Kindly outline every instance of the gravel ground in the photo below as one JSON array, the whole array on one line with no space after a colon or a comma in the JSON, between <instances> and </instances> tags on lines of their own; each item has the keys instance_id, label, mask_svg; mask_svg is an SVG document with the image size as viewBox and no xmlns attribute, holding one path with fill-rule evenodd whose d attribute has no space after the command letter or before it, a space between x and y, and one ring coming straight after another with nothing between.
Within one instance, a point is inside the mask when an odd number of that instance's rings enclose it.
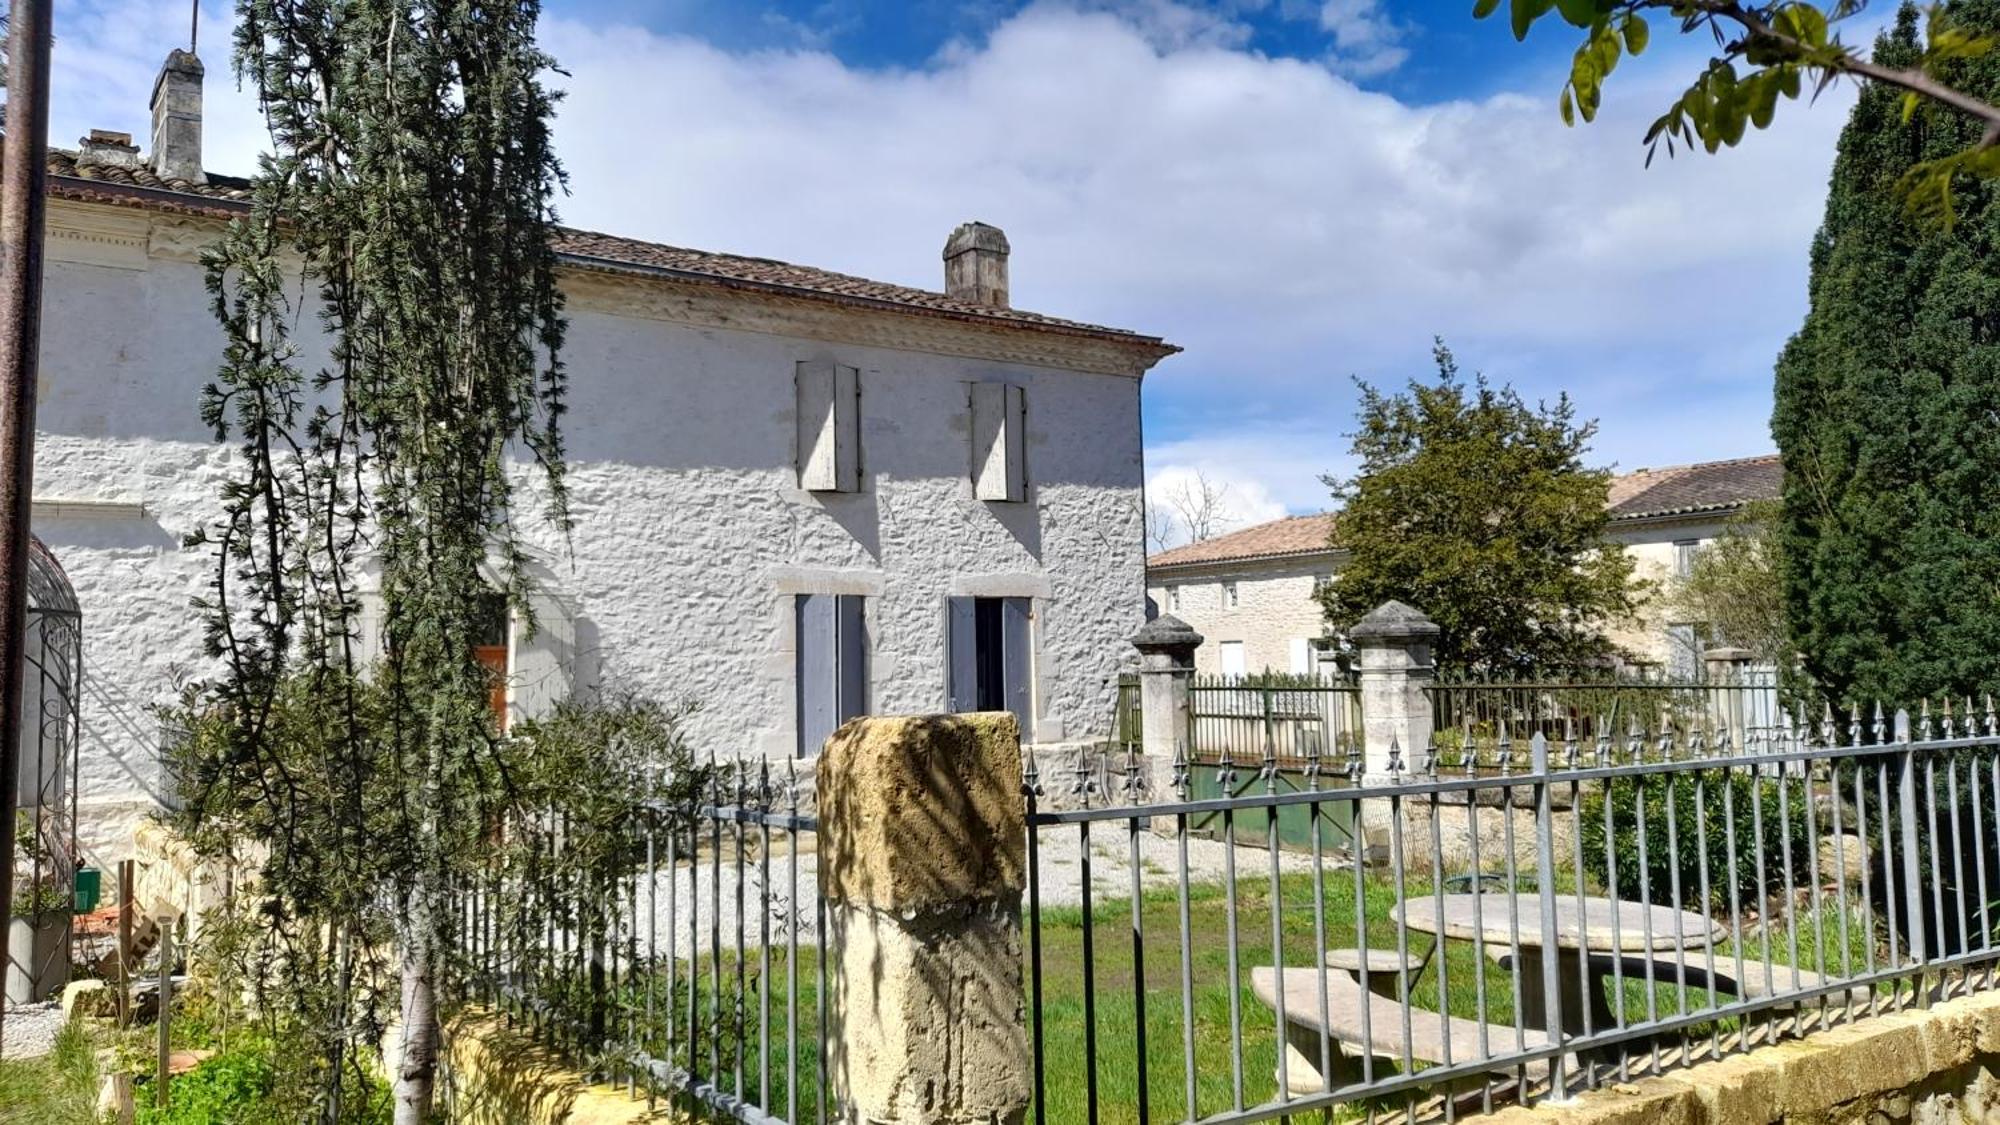
<instances>
[{"instance_id":1,"label":"gravel ground","mask_svg":"<svg viewBox=\"0 0 2000 1125\"><path fill-rule=\"evenodd\" d=\"M4 1018L4 1044L0 1044L0 1057L12 1059L40 1057L52 1052L56 1036L66 1022L59 1002L19 1006L8 1005Z\"/></svg>"},{"instance_id":2,"label":"gravel ground","mask_svg":"<svg viewBox=\"0 0 2000 1125\"><path fill-rule=\"evenodd\" d=\"M734 947L739 916L734 848L727 848L719 872L705 857L692 873L687 867L659 876L654 900L659 942L664 946L670 934L683 935L675 947L685 952L689 917L697 918L697 949L710 949L718 927L721 947ZM769 860L768 890L762 862L746 859L743 887L744 909L740 912L746 947L762 946L767 922L770 944L785 945L788 924L795 916L800 943L811 942L816 921L817 856L808 852L797 856L796 889L792 881L791 858L778 846ZM1071 826L1043 829L1038 838L1039 901L1044 908L1081 905L1084 868L1080 832ZM1122 825L1094 826L1091 843L1090 882L1094 901L1129 896L1132 878L1130 839ZM1145 833L1140 836L1139 870L1144 888L1173 888L1181 865L1176 840ZM1187 872L1191 883L1219 884L1225 876L1228 849L1218 841L1189 839ZM1236 859L1238 884L1267 879L1270 862L1267 850L1238 845ZM1281 851L1280 867L1289 873L1311 870L1311 856ZM647 906L643 884L638 907L642 918ZM723 905L719 914L713 909L718 896Z\"/></svg>"}]
</instances>

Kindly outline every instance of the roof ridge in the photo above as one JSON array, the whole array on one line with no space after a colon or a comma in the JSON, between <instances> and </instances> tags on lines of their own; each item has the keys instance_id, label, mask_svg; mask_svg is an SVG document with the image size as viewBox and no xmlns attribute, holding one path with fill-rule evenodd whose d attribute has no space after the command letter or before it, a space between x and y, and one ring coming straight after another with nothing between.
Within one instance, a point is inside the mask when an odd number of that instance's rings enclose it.
<instances>
[{"instance_id":1,"label":"roof ridge","mask_svg":"<svg viewBox=\"0 0 2000 1125\"><path fill-rule=\"evenodd\" d=\"M1782 454L1774 451L1769 453L1717 460L1638 468L1613 475L1629 478L1645 474L1655 474L1696 469L1717 468L1743 464L1781 461Z\"/></svg>"}]
</instances>

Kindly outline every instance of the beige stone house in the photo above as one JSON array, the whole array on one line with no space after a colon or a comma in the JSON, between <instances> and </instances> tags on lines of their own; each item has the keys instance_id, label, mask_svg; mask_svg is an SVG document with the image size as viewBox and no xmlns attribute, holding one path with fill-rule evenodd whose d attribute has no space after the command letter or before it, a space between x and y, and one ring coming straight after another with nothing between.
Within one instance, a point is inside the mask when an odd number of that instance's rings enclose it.
<instances>
[{"instance_id":1,"label":"beige stone house","mask_svg":"<svg viewBox=\"0 0 2000 1125\"><path fill-rule=\"evenodd\" d=\"M1344 554L1330 546L1333 514L1286 517L1152 555L1148 561L1148 594L1151 612L1171 614L1187 622L1207 639L1197 653L1197 671L1203 674L1240 675L1265 671L1304 673L1314 670L1314 642L1325 633L1320 610L1312 595L1320 585L1336 580ZM1696 552L1714 539L1747 504L1778 497L1782 470L1775 454L1757 457L1633 471L1614 478L1609 491L1610 537L1636 556L1635 578L1662 583L1686 572ZM1704 642L1701 623L1671 620L1656 598L1640 621L1613 634L1616 641L1640 661L1672 674L1693 674Z\"/></svg>"}]
</instances>

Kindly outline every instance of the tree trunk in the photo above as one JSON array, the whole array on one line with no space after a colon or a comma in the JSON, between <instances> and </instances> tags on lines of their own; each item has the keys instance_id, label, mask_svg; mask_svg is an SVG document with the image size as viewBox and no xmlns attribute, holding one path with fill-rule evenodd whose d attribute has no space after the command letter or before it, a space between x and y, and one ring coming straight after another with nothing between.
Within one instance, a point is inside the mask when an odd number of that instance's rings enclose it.
<instances>
[{"instance_id":1,"label":"tree trunk","mask_svg":"<svg viewBox=\"0 0 2000 1125\"><path fill-rule=\"evenodd\" d=\"M440 1036L437 1010L435 944L426 906L412 901L406 911L401 944L401 1055L395 1076L394 1125L424 1125L430 1121Z\"/></svg>"}]
</instances>

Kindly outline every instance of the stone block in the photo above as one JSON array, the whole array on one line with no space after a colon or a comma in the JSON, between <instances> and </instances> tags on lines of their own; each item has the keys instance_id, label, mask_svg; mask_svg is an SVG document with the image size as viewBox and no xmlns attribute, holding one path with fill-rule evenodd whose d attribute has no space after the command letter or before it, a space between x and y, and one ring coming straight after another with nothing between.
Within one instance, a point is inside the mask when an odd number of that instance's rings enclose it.
<instances>
[{"instance_id":1,"label":"stone block","mask_svg":"<svg viewBox=\"0 0 2000 1125\"><path fill-rule=\"evenodd\" d=\"M908 1125L1009 1125L1023 1120L1030 1095L1017 897L954 910L938 911L910 920L880 911L839 905L828 912L829 999L831 1024L847 1033L828 1037L828 1066L833 1095L848 1122Z\"/></svg>"},{"instance_id":2,"label":"stone block","mask_svg":"<svg viewBox=\"0 0 2000 1125\"><path fill-rule=\"evenodd\" d=\"M104 980L91 979L73 981L64 988L61 999L61 1007L64 1015L71 1018L107 1016L113 1014L115 1003L114 993Z\"/></svg>"},{"instance_id":3,"label":"stone block","mask_svg":"<svg viewBox=\"0 0 2000 1125\"><path fill-rule=\"evenodd\" d=\"M1010 712L953 715L857 718L842 726L828 741L816 771L821 883L827 902L876 909L903 916L980 901L1017 899L1025 884L1025 839L1018 723Z\"/></svg>"}]
</instances>

